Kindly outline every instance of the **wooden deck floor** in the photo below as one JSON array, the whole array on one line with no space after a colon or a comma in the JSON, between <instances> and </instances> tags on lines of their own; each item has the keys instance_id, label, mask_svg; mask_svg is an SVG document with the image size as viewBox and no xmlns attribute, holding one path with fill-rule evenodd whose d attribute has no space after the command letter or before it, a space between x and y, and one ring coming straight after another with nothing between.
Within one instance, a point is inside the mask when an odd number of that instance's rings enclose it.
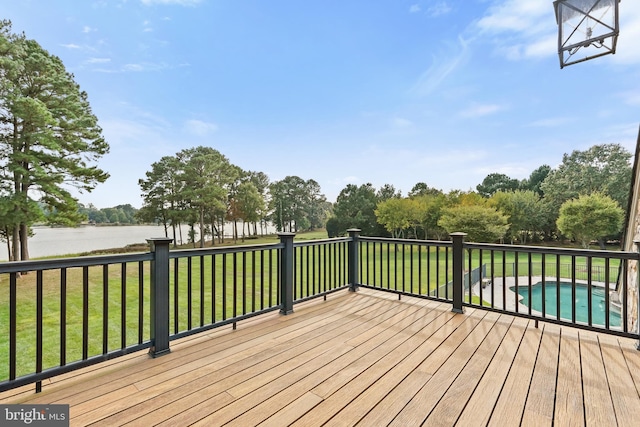
<instances>
[{"instance_id":1,"label":"wooden deck floor","mask_svg":"<svg viewBox=\"0 0 640 427\"><path fill-rule=\"evenodd\" d=\"M405 297L400 301L393 295L365 290L357 293L341 292L319 300L295 306L295 314L284 316L274 313L239 323L236 331L228 327L173 343L171 354L153 360L141 353L56 379L36 395L33 390L0 394L0 403L70 403L71 425L160 425L303 426L458 425L535 426L556 425L636 426L640 404L640 353L629 340L540 323L538 330L527 320L468 308L464 315L451 314L449 305Z\"/></svg>"}]
</instances>

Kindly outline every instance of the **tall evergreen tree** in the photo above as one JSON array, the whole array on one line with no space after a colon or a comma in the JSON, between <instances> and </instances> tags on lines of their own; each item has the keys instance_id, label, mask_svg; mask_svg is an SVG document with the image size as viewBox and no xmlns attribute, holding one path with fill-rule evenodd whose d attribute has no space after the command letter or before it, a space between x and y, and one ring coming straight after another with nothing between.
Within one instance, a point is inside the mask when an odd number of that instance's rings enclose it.
<instances>
[{"instance_id":1,"label":"tall evergreen tree","mask_svg":"<svg viewBox=\"0 0 640 427\"><path fill-rule=\"evenodd\" d=\"M68 225L77 223L82 219L78 213L78 200L71 195L70 186L82 191L91 191L97 184L106 181L108 174L93 165L100 157L108 152L109 147L104 139L96 117L92 112L85 92L81 91L72 74L68 73L60 59L50 54L35 41L11 33L11 22L0 21L0 195L11 222L2 226L11 228L12 254L12 260L29 259L28 240L31 225L43 217L40 206L44 206L49 222Z\"/></svg>"}]
</instances>

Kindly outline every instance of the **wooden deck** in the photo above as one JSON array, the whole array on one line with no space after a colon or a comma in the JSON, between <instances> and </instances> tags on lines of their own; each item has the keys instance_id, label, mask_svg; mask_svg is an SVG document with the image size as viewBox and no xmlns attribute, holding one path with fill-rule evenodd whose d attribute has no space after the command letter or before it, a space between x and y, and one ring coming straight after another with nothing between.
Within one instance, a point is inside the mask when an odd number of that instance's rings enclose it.
<instances>
[{"instance_id":1,"label":"wooden deck","mask_svg":"<svg viewBox=\"0 0 640 427\"><path fill-rule=\"evenodd\" d=\"M70 403L71 425L254 426L304 426L457 425L536 426L554 425L636 426L640 401L640 354L633 341L541 323L537 329L527 320L469 308L464 315L452 314L448 305L417 299L364 290L357 293L341 292L319 300L296 305L293 315L267 314L238 324L236 331L228 327L173 343L171 354L155 359L140 353L45 383L41 394L20 390L0 395L0 403Z\"/></svg>"}]
</instances>

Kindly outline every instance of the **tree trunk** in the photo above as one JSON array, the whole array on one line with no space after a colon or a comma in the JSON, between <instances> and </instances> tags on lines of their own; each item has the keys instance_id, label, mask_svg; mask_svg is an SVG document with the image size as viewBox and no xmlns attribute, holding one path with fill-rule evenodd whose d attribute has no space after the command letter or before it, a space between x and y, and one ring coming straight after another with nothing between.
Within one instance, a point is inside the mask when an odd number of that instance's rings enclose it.
<instances>
[{"instance_id":1,"label":"tree trunk","mask_svg":"<svg viewBox=\"0 0 640 427\"><path fill-rule=\"evenodd\" d=\"M16 261L20 260L20 251L19 253L20 243L18 226L14 226L12 230L12 237L11 235L12 243L12 261Z\"/></svg>"},{"instance_id":2,"label":"tree trunk","mask_svg":"<svg viewBox=\"0 0 640 427\"><path fill-rule=\"evenodd\" d=\"M178 242L177 240L176 229L175 222L174 224L172 220L171 228L172 226L173 240L173 246L174 248L177 247Z\"/></svg>"},{"instance_id":3,"label":"tree trunk","mask_svg":"<svg viewBox=\"0 0 640 427\"><path fill-rule=\"evenodd\" d=\"M20 260L29 260L28 241L28 232L29 230L27 224L20 224L19 234L20 240Z\"/></svg>"},{"instance_id":4,"label":"tree trunk","mask_svg":"<svg viewBox=\"0 0 640 427\"><path fill-rule=\"evenodd\" d=\"M200 232L200 248L204 248L205 246L205 235L204 214L204 208L200 208L200 216L199 220Z\"/></svg>"},{"instance_id":5,"label":"tree trunk","mask_svg":"<svg viewBox=\"0 0 640 427\"><path fill-rule=\"evenodd\" d=\"M9 231L9 229L5 227L5 232L7 248L8 259L9 261L13 261L13 256L10 236Z\"/></svg>"},{"instance_id":6,"label":"tree trunk","mask_svg":"<svg viewBox=\"0 0 640 427\"><path fill-rule=\"evenodd\" d=\"M237 221L238 220L234 219L233 224L233 231L234 243L237 243L238 236Z\"/></svg>"}]
</instances>

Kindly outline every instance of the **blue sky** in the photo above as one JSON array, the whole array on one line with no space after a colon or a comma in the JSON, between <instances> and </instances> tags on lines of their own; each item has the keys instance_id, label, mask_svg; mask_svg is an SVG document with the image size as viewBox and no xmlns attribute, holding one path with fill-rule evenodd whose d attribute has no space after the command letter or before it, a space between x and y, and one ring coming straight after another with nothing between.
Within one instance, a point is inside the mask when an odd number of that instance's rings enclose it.
<instances>
[{"instance_id":1,"label":"blue sky","mask_svg":"<svg viewBox=\"0 0 640 427\"><path fill-rule=\"evenodd\" d=\"M79 195L80 201L104 207L127 203L141 207L138 181L160 157L199 145L212 146L243 169L266 172L272 181L293 175L317 181L330 202L348 184L392 184L405 194L419 181L445 191L474 189L488 173L499 172L521 180L542 164L557 166L565 153L603 143L619 143L634 153L640 115L640 2L629 0L620 2L621 28L617 53L560 69L557 53L557 31L552 0L329 0L318 2L283 0L0 0L0 18L12 20L14 32L23 32L60 58L87 95L112 150L98 164L112 176L89 194Z\"/></svg>"}]
</instances>

